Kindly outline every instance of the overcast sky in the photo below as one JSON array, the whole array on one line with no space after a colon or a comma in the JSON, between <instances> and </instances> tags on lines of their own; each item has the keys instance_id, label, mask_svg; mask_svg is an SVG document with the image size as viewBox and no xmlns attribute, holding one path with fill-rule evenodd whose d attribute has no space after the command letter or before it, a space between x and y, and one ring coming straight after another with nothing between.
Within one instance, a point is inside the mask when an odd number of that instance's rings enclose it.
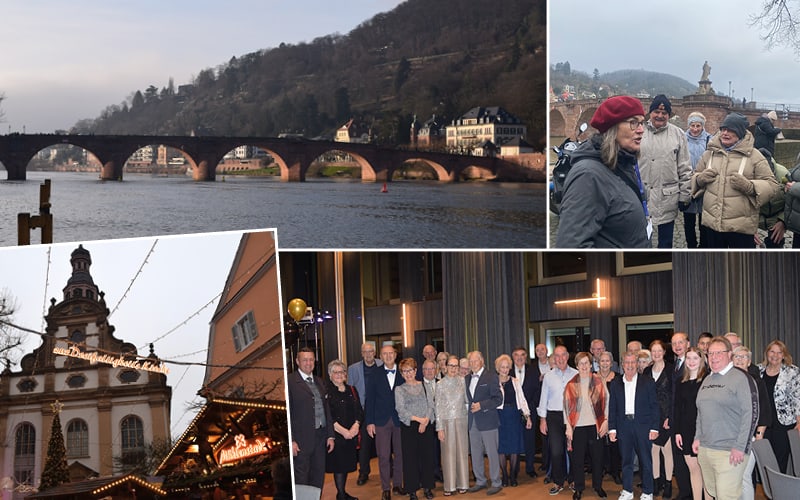
<instances>
[{"instance_id":1,"label":"overcast sky","mask_svg":"<svg viewBox=\"0 0 800 500\"><path fill-rule=\"evenodd\" d=\"M673 0L666 2L632 2L625 0L551 0L550 5L550 63L569 61L572 69L591 74L596 67L601 73L624 69L642 69L676 75L696 85L701 76L703 63L707 60L711 68L710 78L714 89L719 93L727 94L731 80L734 98L751 100L751 87L756 101L771 103L800 104L800 95L797 90L800 79L800 61L791 51L781 48L768 51L760 37L760 28L749 26L749 17L758 13L762 2L751 0L736 0L705 2L694 0Z\"/></svg>"},{"instance_id":2,"label":"overcast sky","mask_svg":"<svg viewBox=\"0 0 800 500\"><path fill-rule=\"evenodd\" d=\"M324 0L137 0L102 1L98 0L12 0L3 2L0 41L0 90L7 98L2 104L6 123L0 124L0 133L17 132L48 132L69 128L82 118L96 118L107 105L119 104L134 92L154 85L161 90L172 76L176 86L187 83L204 68L213 68L238 56L287 43L311 42L314 38L335 33L346 34L362 22L394 8L402 0L347 0L343 3Z\"/></svg>"},{"instance_id":3,"label":"overcast sky","mask_svg":"<svg viewBox=\"0 0 800 500\"><path fill-rule=\"evenodd\" d=\"M82 244L91 254L92 264L90 269L94 282L105 295L107 307L113 311L108 321L116 328L114 336L137 346L140 356L149 354L148 344L155 341L155 352L160 358L205 363L210 320L218 304L217 295L222 292L241 236L241 232L229 232L159 238L149 257L155 238L86 242ZM13 247L0 249L0 288L16 301L15 324L38 331L44 331L43 308L49 308L51 296L63 301L63 289L71 275L70 255L79 243L67 243L48 246ZM186 412L186 402L194 400L204 378L205 368L169 365L170 371L166 380L173 389L171 429L173 436L181 435L195 414ZM26 334L25 354L42 344L38 336ZM161 340L155 340L176 327L175 331ZM52 248L48 276L48 248ZM137 278L137 272L146 258L146 262ZM123 298L134 277L132 287Z\"/></svg>"}]
</instances>

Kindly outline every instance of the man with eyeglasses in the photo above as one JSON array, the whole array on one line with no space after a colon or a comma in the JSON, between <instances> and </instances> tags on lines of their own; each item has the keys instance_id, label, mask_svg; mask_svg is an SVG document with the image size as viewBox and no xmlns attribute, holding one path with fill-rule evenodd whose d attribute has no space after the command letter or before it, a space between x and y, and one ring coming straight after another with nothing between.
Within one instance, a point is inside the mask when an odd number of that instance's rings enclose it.
<instances>
[{"instance_id":1,"label":"man with eyeglasses","mask_svg":"<svg viewBox=\"0 0 800 500\"><path fill-rule=\"evenodd\" d=\"M362 408L365 408L366 398L366 381L370 375L383 365L382 360L377 360L375 356L376 352L374 344L370 342L365 342L361 348L362 360L352 364L348 368L348 382L357 389ZM360 427L359 470L357 484L362 485L366 483L371 472L370 461L374 453L374 440L367 431L365 426Z\"/></svg>"},{"instance_id":2,"label":"man with eyeglasses","mask_svg":"<svg viewBox=\"0 0 800 500\"><path fill-rule=\"evenodd\" d=\"M673 406L670 413L670 422L674 421L673 420L675 395L675 390L684 375L686 354L690 346L689 335L684 332L675 332L671 338L671 348L674 354L674 371L672 375L672 394ZM692 492L691 475L687 464L684 457L684 453L672 439L673 463L673 467L678 489L678 494L677 499L682 500L688 498L692 498Z\"/></svg>"},{"instance_id":3,"label":"man with eyeglasses","mask_svg":"<svg viewBox=\"0 0 800 500\"><path fill-rule=\"evenodd\" d=\"M708 355L711 374L704 379L698 393L696 403L698 412L695 439L692 444L692 451L697 454L706 489L713 498L736 499L741 495L746 456L749 452L751 439L755 432L758 416L753 410L759 406L751 391L752 380L744 371L735 368L732 359L731 345L727 338L719 336L713 339L709 345Z\"/></svg>"},{"instance_id":4,"label":"man with eyeglasses","mask_svg":"<svg viewBox=\"0 0 800 500\"><path fill-rule=\"evenodd\" d=\"M649 119L646 124L641 143L639 163L642 179L648 191L648 207L652 223L658 226L658 248L672 248L673 241L674 225L678 212L686 209L691 201L690 184L692 171L688 145L684 131L679 127L668 122L672 112L671 103L665 95L659 94L653 100L649 109Z\"/></svg>"}]
</instances>

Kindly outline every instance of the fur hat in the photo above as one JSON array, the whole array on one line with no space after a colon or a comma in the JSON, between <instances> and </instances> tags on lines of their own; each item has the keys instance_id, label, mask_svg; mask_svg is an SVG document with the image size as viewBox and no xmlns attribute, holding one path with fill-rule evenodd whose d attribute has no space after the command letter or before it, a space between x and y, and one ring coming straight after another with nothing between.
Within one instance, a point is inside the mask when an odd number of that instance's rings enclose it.
<instances>
[{"instance_id":1,"label":"fur hat","mask_svg":"<svg viewBox=\"0 0 800 500\"><path fill-rule=\"evenodd\" d=\"M590 121L590 125L596 129L601 133L605 133L608 129L629 118L639 115L644 116L644 109L640 100L636 98L628 96L614 96L604 101L598 108Z\"/></svg>"},{"instance_id":2,"label":"fur hat","mask_svg":"<svg viewBox=\"0 0 800 500\"><path fill-rule=\"evenodd\" d=\"M648 111L651 112L657 109L663 105L665 111L671 116L672 114L672 110L671 103L667 97L663 94L658 94L653 100Z\"/></svg>"},{"instance_id":3,"label":"fur hat","mask_svg":"<svg viewBox=\"0 0 800 500\"><path fill-rule=\"evenodd\" d=\"M738 113L733 112L727 115L726 117L720 126L720 129L727 128L736 134L739 139L741 139L745 137L749 123L746 117Z\"/></svg>"},{"instance_id":4,"label":"fur hat","mask_svg":"<svg viewBox=\"0 0 800 500\"><path fill-rule=\"evenodd\" d=\"M773 110L766 114L767 117L773 122L777 120L777 115L775 111Z\"/></svg>"}]
</instances>

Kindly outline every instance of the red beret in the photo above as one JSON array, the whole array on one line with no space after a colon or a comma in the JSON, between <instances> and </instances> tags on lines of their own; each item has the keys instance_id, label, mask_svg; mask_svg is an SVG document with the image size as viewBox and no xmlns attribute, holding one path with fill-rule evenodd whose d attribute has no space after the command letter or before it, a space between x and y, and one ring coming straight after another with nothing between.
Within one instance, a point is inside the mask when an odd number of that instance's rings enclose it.
<instances>
[{"instance_id":1,"label":"red beret","mask_svg":"<svg viewBox=\"0 0 800 500\"><path fill-rule=\"evenodd\" d=\"M589 124L601 133L604 133L613 126L629 118L639 115L644 116L645 114L643 106L640 100L636 98L628 96L615 96L606 100L599 106Z\"/></svg>"}]
</instances>

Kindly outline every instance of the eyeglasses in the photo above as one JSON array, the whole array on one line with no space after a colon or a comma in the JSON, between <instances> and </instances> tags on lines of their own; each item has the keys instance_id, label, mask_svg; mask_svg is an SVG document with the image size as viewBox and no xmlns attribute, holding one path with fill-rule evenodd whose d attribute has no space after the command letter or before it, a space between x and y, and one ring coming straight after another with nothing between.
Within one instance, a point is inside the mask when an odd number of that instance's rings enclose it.
<instances>
[{"instance_id":1,"label":"eyeglasses","mask_svg":"<svg viewBox=\"0 0 800 500\"><path fill-rule=\"evenodd\" d=\"M733 358L738 360L749 359L749 356L747 355L741 354L739 355L734 355Z\"/></svg>"},{"instance_id":2,"label":"eyeglasses","mask_svg":"<svg viewBox=\"0 0 800 500\"><path fill-rule=\"evenodd\" d=\"M719 356L725 353L726 353L730 352L728 350L724 350L722 351L710 351L706 354L710 357Z\"/></svg>"},{"instance_id":3,"label":"eyeglasses","mask_svg":"<svg viewBox=\"0 0 800 500\"><path fill-rule=\"evenodd\" d=\"M333 375L343 375L347 372L340 370L335 370L330 373Z\"/></svg>"},{"instance_id":4,"label":"eyeglasses","mask_svg":"<svg viewBox=\"0 0 800 500\"><path fill-rule=\"evenodd\" d=\"M457 368L460 366L456 364L447 364L447 367L452 367Z\"/></svg>"},{"instance_id":5,"label":"eyeglasses","mask_svg":"<svg viewBox=\"0 0 800 500\"><path fill-rule=\"evenodd\" d=\"M406 370L402 370L400 371L404 374L413 373L417 370L411 369L404 369Z\"/></svg>"},{"instance_id":6,"label":"eyeglasses","mask_svg":"<svg viewBox=\"0 0 800 500\"><path fill-rule=\"evenodd\" d=\"M626 121L629 125L631 129L631 130L635 131L636 130L640 127L644 127L645 123L645 121L641 121L634 119L630 119Z\"/></svg>"}]
</instances>

